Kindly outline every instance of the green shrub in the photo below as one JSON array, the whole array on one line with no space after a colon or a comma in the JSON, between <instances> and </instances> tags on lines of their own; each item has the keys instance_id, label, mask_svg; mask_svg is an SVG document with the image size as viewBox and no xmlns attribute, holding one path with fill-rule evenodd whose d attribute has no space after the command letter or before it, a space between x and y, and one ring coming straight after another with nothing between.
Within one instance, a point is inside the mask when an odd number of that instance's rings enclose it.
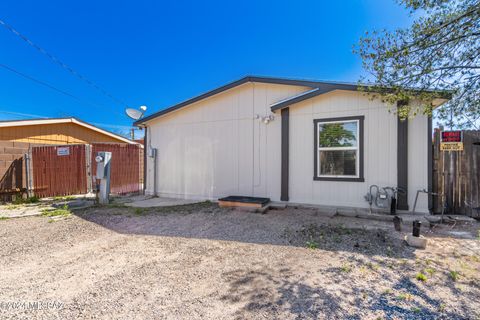
<instances>
[{"instance_id":1,"label":"green shrub","mask_svg":"<svg viewBox=\"0 0 480 320\"><path fill-rule=\"evenodd\" d=\"M425 282L427 279L426 275L425 275L422 273L417 273L416 278L416 279L420 281Z\"/></svg>"}]
</instances>

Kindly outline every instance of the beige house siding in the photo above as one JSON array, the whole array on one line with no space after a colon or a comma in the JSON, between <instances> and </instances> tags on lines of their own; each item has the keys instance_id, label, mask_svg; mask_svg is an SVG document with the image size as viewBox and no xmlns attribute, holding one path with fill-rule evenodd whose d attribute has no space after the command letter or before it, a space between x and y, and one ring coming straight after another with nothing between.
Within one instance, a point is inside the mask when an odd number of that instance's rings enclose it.
<instances>
[{"instance_id":1,"label":"beige house siding","mask_svg":"<svg viewBox=\"0 0 480 320\"><path fill-rule=\"evenodd\" d=\"M149 122L149 141L151 146L158 149L158 159L157 186L159 195L193 198L207 198L212 199L231 194L247 194L257 196L268 196L275 200L280 198L280 117L278 113L275 120L266 125L255 118L256 113L262 116L270 114L270 104L309 89L304 87L255 83L247 83L240 86L196 103L190 106ZM147 167L147 177L153 177L153 161L149 157ZM147 193L153 193L152 179L147 179Z\"/></svg>"},{"instance_id":2,"label":"beige house siding","mask_svg":"<svg viewBox=\"0 0 480 320\"><path fill-rule=\"evenodd\" d=\"M148 146L158 149L157 174L157 195L199 199L214 199L229 195L246 195L270 197L274 201L280 201L281 173L281 120L280 111L276 112L273 122L265 124L254 116L271 114L270 105L281 100L312 89L305 87L275 84L247 83L163 116L148 121L149 133ZM397 186L397 117L380 101L370 99L361 93L349 91L335 91L302 102L290 107L290 155L289 186L290 202L341 206L368 207L364 197L370 184L382 186ZM364 129L364 170L365 182L313 181L313 157L314 119L351 116L365 116ZM427 120L419 117L411 121L409 128L409 204L412 208L415 190L427 187ZM153 159L148 157L146 193L153 193ZM419 203L419 208L425 211L427 207L426 198Z\"/></svg>"}]
</instances>

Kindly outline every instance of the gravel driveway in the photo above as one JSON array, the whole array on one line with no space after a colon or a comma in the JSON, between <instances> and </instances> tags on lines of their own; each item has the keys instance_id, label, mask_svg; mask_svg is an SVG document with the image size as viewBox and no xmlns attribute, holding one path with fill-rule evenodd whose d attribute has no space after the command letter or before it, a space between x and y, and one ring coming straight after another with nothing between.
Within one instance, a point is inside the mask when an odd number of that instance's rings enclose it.
<instances>
[{"instance_id":1,"label":"gravel driveway","mask_svg":"<svg viewBox=\"0 0 480 320\"><path fill-rule=\"evenodd\" d=\"M91 208L57 219L43 216L0 220L0 319L46 319L287 319L475 319L480 317L480 242L477 238L478 224L443 226L425 235L430 238L427 250L417 250L407 247L390 225L383 222L325 216L312 209L273 210L264 215L237 210L221 209L214 204L206 203L179 207L140 209L119 207Z\"/></svg>"}]
</instances>

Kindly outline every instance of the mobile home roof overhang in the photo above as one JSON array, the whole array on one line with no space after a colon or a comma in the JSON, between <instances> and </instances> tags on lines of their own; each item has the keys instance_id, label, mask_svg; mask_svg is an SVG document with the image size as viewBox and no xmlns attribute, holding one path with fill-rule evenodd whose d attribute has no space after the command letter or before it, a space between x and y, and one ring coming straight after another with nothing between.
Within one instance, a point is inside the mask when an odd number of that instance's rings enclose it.
<instances>
[{"instance_id":1,"label":"mobile home roof overhang","mask_svg":"<svg viewBox=\"0 0 480 320\"><path fill-rule=\"evenodd\" d=\"M335 90L358 91L360 87L369 87L372 85L362 84L358 85L358 84L335 82L316 81L269 77L247 76L245 77L222 86L162 110L134 122L134 126L143 126L146 122L180 109L192 104L249 82L265 83L285 85L303 86L312 88L313 89L300 94L275 103L270 106L272 111L280 110L287 107L300 102ZM431 91L433 92L437 92L441 98L439 104L440 104L450 99L451 93L443 91Z\"/></svg>"}]
</instances>

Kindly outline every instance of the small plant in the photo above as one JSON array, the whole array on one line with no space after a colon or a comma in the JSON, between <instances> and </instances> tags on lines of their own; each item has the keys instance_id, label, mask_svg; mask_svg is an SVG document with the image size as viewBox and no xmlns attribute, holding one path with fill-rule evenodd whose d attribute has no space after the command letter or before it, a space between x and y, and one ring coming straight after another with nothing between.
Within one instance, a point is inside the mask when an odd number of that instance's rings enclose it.
<instances>
[{"instance_id":1,"label":"small plant","mask_svg":"<svg viewBox=\"0 0 480 320\"><path fill-rule=\"evenodd\" d=\"M1 218L0 216L0 221L3 220L7 220L10 218L8 217L2 216Z\"/></svg>"},{"instance_id":2,"label":"small plant","mask_svg":"<svg viewBox=\"0 0 480 320\"><path fill-rule=\"evenodd\" d=\"M397 296L397 300L401 300L408 301L412 300L412 295L408 293L402 293Z\"/></svg>"},{"instance_id":3,"label":"small plant","mask_svg":"<svg viewBox=\"0 0 480 320\"><path fill-rule=\"evenodd\" d=\"M455 282L457 281L460 275L459 272L453 270L452 269L449 273L450 278Z\"/></svg>"},{"instance_id":4,"label":"small plant","mask_svg":"<svg viewBox=\"0 0 480 320\"><path fill-rule=\"evenodd\" d=\"M376 264L371 262L369 262L365 265L368 265L366 266L372 270L376 270L375 271L379 269L379 265Z\"/></svg>"},{"instance_id":5,"label":"small plant","mask_svg":"<svg viewBox=\"0 0 480 320\"><path fill-rule=\"evenodd\" d=\"M413 307L412 310L412 312L416 313L420 313L421 311L422 310L418 307Z\"/></svg>"},{"instance_id":6,"label":"small plant","mask_svg":"<svg viewBox=\"0 0 480 320\"><path fill-rule=\"evenodd\" d=\"M319 245L318 244L318 243L313 240L309 240L311 241L307 241L306 244L307 248L312 249L317 249Z\"/></svg>"},{"instance_id":7,"label":"small plant","mask_svg":"<svg viewBox=\"0 0 480 320\"><path fill-rule=\"evenodd\" d=\"M341 266L340 270L343 272L347 273L351 272L352 268L350 265L346 264L345 264Z\"/></svg>"},{"instance_id":8,"label":"small plant","mask_svg":"<svg viewBox=\"0 0 480 320\"><path fill-rule=\"evenodd\" d=\"M417 272L416 279L420 281L425 282L427 279L426 275L422 274L424 273L419 272L418 274Z\"/></svg>"},{"instance_id":9,"label":"small plant","mask_svg":"<svg viewBox=\"0 0 480 320\"><path fill-rule=\"evenodd\" d=\"M20 207L19 205L15 205L11 204L13 205L8 205L4 208L7 210L14 210Z\"/></svg>"},{"instance_id":10,"label":"small plant","mask_svg":"<svg viewBox=\"0 0 480 320\"><path fill-rule=\"evenodd\" d=\"M134 212L136 215L140 215L143 214L143 209L141 208L136 208Z\"/></svg>"},{"instance_id":11,"label":"small plant","mask_svg":"<svg viewBox=\"0 0 480 320\"><path fill-rule=\"evenodd\" d=\"M440 312L444 312L446 308L446 305L443 303L441 303L438 308L438 309Z\"/></svg>"},{"instance_id":12,"label":"small plant","mask_svg":"<svg viewBox=\"0 0 480 320\"><path fill-rule=\"evenodd\" d=\"M435 269L433 268L426 268L425 271L427 273L431 276L435 273Z\"/></svg>"},{"instance_id":13,"label":"small plant","mask_svg":"<svg viewBox=\"0 0 480 320\"><path fill-rule=\"evenodd\" d=\"M386 247L387 251L386 253L388 257L392 257L393 255L393 251L391 247L389 246Z\"/></svg>"},{"instance_id":14,"label":"small plant","mask_svg":"<svg viewBox=\"0 0 480 320\"><path fill-rule=\"evenodd\" d=\"M386 289L385 289L383 293L386 295L388 295L392 293L392 289L388 288Z\"/></svg>"}]
</instances>

